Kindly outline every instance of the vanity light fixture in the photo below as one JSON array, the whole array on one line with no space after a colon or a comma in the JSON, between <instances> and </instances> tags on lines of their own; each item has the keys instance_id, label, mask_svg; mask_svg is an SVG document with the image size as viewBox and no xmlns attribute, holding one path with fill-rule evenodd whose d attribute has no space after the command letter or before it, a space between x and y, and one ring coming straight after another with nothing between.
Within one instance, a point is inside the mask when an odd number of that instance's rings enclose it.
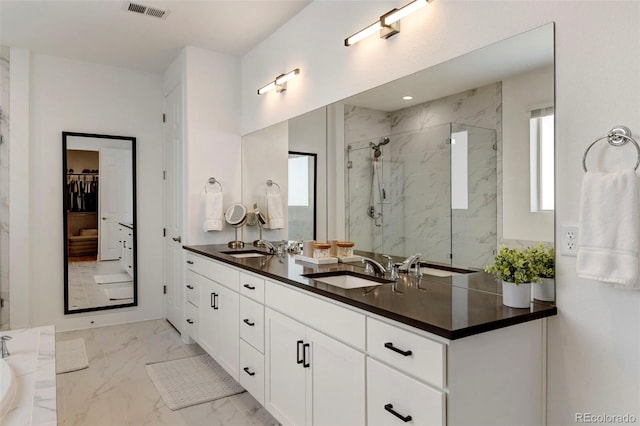
<instances>
[{"instance_id":1,"label":"vanity light fixture","mask_svg":"<svg viewBox=\"0 0 640 426\"><path fill-rule=\"evenodd\" d=\"M399 9L393 9L381 16L379 20L356 33L345 39L344 44L348 47L379 31L380 38L388 38L400 32L400 20L417 10L428 4L428 0L414 0L414 1L406 5Z\"/></svg>"},{"instance_id":2,"label":"vanity light fixture","mask_svg":"<svg viewBox=\"0 0 640 426\"><path fill-rule=\"evenodd\" d=\"M285 91L287 87L286 83L290 80L296 77L300 73L300 69L297 68L287 73L276 76L275 80L258 89L257 92L259 96L273 89L276 89L276 92L280 93Z\"/></svg>"}]
</instances>

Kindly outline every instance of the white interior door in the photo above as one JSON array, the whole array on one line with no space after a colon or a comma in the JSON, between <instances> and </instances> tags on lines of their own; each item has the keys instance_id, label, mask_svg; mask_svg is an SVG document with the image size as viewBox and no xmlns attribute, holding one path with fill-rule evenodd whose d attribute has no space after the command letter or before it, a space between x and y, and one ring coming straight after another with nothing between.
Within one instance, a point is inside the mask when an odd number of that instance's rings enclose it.
<instances>
[{"instance_id":1,"label":"white interior door","mask_svg":"<svg viewBox=\"0 0 640 426\"><path fill-rule=\"evenodd\" d=\"M100 186L99 191L99 257L101 261L118 259L120 252L120 245L118 241L118 223L122 222L126 223L132 221L133 204L132 193L133 186L132 165L132 154L131 149L100 148L99 153Z\"/></svg>"},{"instance_id":2,"label":"white interior door","mask_svg":"<svg viewBox=\"0 0 640 426\"><path fill-rule=\"evenodd\" d=\"M178 83L166 96L164 100L166 114L165 129L165 195L164 204L166 234L164 242L165 266L164 276L166 281L165 313L167 320L173 324L178 330L182 331L184 299L182 289L184 270L183 253L181 237L182 233L182 211L184 204L182 200L182 176L183 122L182 83Z\"/></svg>"}]
</instances>

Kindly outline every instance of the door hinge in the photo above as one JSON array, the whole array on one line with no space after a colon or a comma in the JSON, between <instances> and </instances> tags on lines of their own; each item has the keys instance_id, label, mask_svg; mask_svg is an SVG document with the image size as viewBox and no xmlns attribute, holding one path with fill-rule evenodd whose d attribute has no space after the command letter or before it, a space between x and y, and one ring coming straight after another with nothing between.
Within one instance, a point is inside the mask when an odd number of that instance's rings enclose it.
<instances>
[{"instance_id":1,"label":"door hinge","mask_svg":"<svg viewBox=\"0 0 640 426\"><path fill-rule=\"evenodd\" d=\"M166 121L166 115L164 112L162 115L162 122L165 123Z\"/></svg>"},{"instance_id":2,"label":"door hinge","mask_svg":"<svg viewBox=\"0 0 640 426\"><path fill-rule=\"evenodd\" d=\"M166 228L163 228L163 237L166 237Z\"/></svg>"},{"instance_id":3,"label":"door hinge","mask_svg":"<svg viewBox=\"0 0 640 426\"><path fill-rule=\"evenodd\" d=\"M166 171L163 170L163 180L166 180Z\"/></svg>"},{"instance_id":4,"label":"door hinge","mask_svg":"<svg viewBox=\"0 0 640 426\"><path fill-rule=\"evenodd\" d=\"M0 297L0 308L4 308L4 299L1 299Z\"/></svg>"},{"instance_id":5,"label":"door hinge","mask_svg":"<svg viewBox=\"0 0 640 426\"><path fill-rule=\"evenodd\" d=\"M450 253L449 256L450 259L453 259L453 253Z\"/></svg>"},{"instance_id":6,"label":"door hinge","mask_svg":"<svg viewBox=\"0 0 640 426\"><path fill-rule=\"evenodd\" d=\"M166 296L167 292L167 286L165 285L163 285L163 294L165 294Z\"/></svg>"}]
</instances>

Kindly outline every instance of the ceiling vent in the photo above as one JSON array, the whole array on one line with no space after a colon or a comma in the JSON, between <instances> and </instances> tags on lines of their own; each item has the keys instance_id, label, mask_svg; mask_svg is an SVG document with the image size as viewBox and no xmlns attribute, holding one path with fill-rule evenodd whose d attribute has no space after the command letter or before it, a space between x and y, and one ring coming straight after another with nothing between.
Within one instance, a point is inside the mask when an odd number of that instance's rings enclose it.
<instances>
[{"instance_id":1,"label":"ceiling vent","mask_svg":"<svg viewBox=\"0 0 640 426\"><path fill-rule=\"evenodd\" d=\"M161 19L166 19L166 17L170 12L166 9L158 8L145 5L135 2L126 1L124 5L126 10L133 13L155 17Z\"/></svg>"}]
</instances>

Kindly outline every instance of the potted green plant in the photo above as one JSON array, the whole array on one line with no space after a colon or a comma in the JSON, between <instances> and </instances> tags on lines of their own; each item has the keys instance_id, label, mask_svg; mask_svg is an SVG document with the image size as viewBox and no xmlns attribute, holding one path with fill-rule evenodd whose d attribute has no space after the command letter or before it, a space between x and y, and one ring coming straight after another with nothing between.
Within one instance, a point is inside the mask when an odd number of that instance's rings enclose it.
<instances>
[{"instance_id":1,"label":"potted green plant","mask_svg":"<svg viewBox=\"0 0 640 426\"><path fill-rule=\"evenodd\" d=\"M547 248L542 242L535 246L529 248L529 255L538 271L538 276L541 280L541 282L533 287L533 291L534 299L545 301L555 301L555 287L554 283L555 273L555 252L554 248Z\"/></svg>"},{"instance_id":2,"label":"potted green plant","mask_svg":"<svg viewBox=\"0 0 640 426\"><path fill-rule=\"evenodd\" d=\"M485 271L494 275L495 278L502 281L503 304L510 307L519 308L528 308L531 300L531 283L539 281L538 270L535 266L530 255L529 250L523 250L502 246L494 260L493 264L486 267Z\"/></svg>"}]
</instances>

